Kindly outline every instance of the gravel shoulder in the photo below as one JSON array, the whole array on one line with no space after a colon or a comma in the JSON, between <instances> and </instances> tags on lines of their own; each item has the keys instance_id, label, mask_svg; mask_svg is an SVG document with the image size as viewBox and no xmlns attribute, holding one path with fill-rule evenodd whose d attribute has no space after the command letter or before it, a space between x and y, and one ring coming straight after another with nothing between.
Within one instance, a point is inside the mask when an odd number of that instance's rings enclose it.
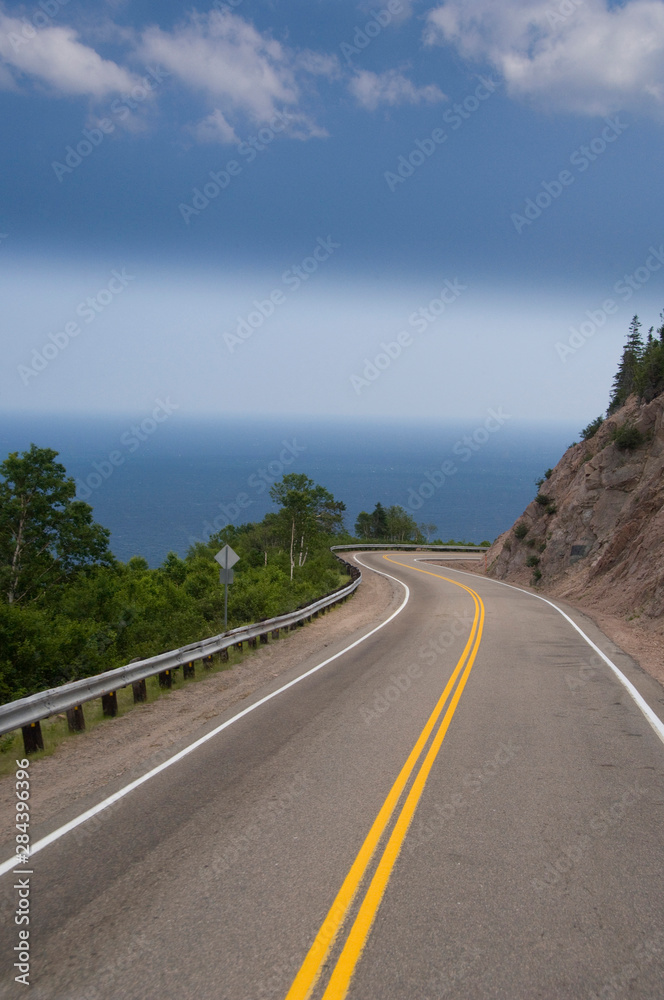
<instances>
[{"instance_id":1,"label":"gravel shoulder","mask_svg":"<svg viewBox=\"0 0 664 1000\"><path fill-rule=\"evenodd\" d=\"M109 794L145 769L145 762L156 755L165 760L170 748L190 742L210 729L218 716L329 646L362 629L368 630L387 616L398 594L398 587L385 577L364 570L362 584L350 599L297 631L287 633L279 640L245 654L242 663L165 695L153 703L136 707L125 715L103 723L91 730L64 741L53 755L32 762L30 800L32 824L38 829L65 810L67 819L79 812L75 804L108 785ZM11 773L0 780L0 844L10 841L14 833L14 779Z\"/></svg>"}]
</instances>

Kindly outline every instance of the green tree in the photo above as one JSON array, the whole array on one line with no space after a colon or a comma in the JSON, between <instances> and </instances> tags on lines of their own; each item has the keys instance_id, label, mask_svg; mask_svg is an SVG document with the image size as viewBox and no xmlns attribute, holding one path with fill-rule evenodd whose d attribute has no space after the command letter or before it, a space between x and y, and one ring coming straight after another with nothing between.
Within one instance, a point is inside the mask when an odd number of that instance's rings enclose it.
<instances>
[{"instance_id":1,"label":"green tree","mask_svg":"<svg viewBox=\"0 0 664 1000\"><path fill-rule=\"evenodd\" d=\"M270 498L280 506L279 516L285 541L289 547L290 559L290 578L292 582L297 558L297 567L302 567L306 561L311 544L319 534L334 534L343 529L343 513L346 509L344 502L336 501L330 492L303 474L291 473L284 475L282 482L274 483L269 492Z\"/></svg>"},{"instance_id":2,"label":"green tree","mask_svg":"<svg viewBox=\"0 0 664 1000\"><path fill-rule=\"evenodd\" d=\"M41 449L32 444L30 450L21 454L13 452L0 466L0 583L6 602L12 604L39 599L49 590L72 577L81 569L99 562L113 562L108 548L110 533L92 520L92 507L75 499L75 481L67 477L65 467L55 461L58 453L51 449Z\"/></svg>"},{"instance_id":3,"label":"green tree","mask_svg":"<svg viewBox=\"0 0 664 1000\"><path fill-rule=\"evenodd\" d=\"M371 514L365 511L361 511L358 515L355 524L355 534L358 539L367 539L372 537L372 532L373 524Z\"/></svg>"},{"instance_id":4,"label":"green tree","mask_svg":"<svg viewBox=\"0 0 664 1000\"><path fill-rule=\"evenodd\" d=\"M641 359L638 368L636 379L636 390L640 398L646 402L649 402L664 391L664 322L658 331L658 338L653 337L653 328L650 329Z\"/></svg>"},{"instance_id":5,"label":"green tree","mask_svg":"<svg viewBox=\"0 0 664 1000\"><path fill-rule=\"evenodd\" d=\"M619 409L626 401L630 394L637 391L637 384L639 368L644 354L644 345L640 332L641 324L636 314L631 322L618 371L615 377L608 411L609 415Z\"/></svg>"},{"instance_id":6,"label":"green tree","mask_svg":"<svg viewBox=\"0 0 664 1000\"><path fill-rule=\"evenodd\" d=\"M394 505L388 508L386 512L387 528L387 536L390 541L401 542L417 540L422 536L414 519L407 512L402 506Z\"/></svg>"}]
</instances>

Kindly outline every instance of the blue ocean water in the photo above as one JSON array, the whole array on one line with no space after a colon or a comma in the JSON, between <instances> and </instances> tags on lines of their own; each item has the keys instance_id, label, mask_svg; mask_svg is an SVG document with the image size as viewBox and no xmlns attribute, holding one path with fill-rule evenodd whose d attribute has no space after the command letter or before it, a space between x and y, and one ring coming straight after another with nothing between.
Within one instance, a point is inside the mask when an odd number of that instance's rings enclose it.
<instances>
[{"instance_id":1,"label":"blue ocean water","mask_svg":"<svg viewBox=\"0 0 664 1000\"><path fill-rule=\"evenodd\" d=\"M122 561L140 553L155 567L171 549L184 556L192 541L206 538L225 524L259 520L274 507L268 496L269 485L287 472L302 472L331 491L347 507L346 524L351 532L359 510L372 510L376 502L402 505L421 523L436 525L431 536L489 542L512 524L536 493L534 480L556 463L579 429L569 425L523 425L514 420L457 424L305 420L301 418L192 420L160 413L161 423L149 418L110 419L5 415L0 422L0 457L29 448L30 443L55 449L69 474L77 480L80 496L93 506L95 520L111 530L111 548Z\"/></svg>"}]
</instances>

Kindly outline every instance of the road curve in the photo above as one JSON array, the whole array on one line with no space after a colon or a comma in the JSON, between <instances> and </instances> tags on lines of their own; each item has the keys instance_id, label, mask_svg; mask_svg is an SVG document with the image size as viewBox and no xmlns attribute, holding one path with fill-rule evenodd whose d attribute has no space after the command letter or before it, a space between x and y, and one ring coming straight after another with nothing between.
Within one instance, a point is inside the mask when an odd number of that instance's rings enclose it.
<instances>
[{"instance_id":1,"label":"road curve","mask_svg":"<svg viewBox=\"0 0 664 1000\"><path fill-rule=\"evenodd\" d=\"M409 600L387 626L272 699L264 700L285 678L247 701L257 707L101 813L35 854L31 869L31 996L36 1000L215 998L219 1000L296 1000L303 997L402 1000L506 998L660 997L664 970L664 745L632 697L603 660L554 608L527 593L421 560L421 553L361 553L361 563L393 578L395 612L409 587ZM579 614L566 611L624 673L659 717L664 715L663 690ZM0 883L3 913L0 996L21 996L24 987L13 982L16 894L10 873ZM362 636L325 650L325 660ZM297 669L302 675L322 661L322 656ZM213 726L237 716L237 706Z\"/></svg>"}]
</instances>

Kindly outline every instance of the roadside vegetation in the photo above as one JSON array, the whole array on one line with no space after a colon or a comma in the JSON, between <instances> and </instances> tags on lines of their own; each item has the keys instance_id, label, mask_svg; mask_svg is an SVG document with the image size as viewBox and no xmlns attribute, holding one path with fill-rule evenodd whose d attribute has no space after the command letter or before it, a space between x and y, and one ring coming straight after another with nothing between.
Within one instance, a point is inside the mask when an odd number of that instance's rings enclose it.
<instances>
[{"instance_id":1,"label":"roadside vegetation","mask_svg":"<svg viewBox=\"0 0 664 1000\"><path fill-rule=\"evenodd\" d=\"M305 475L290 473L271 487L270 496L277 508L259 522L227 527L190 547L184 558L170 551L159 568L153 568L138 554L124 564L109 551L110 532L94 521L92 507L76 498L75 482L57 460L57 451L32 445L27 452L10 454L0 465L0 704L120 666L136 658L146 658L223 631L224 593L214 556L223 545L230 544L240 557L228 595L228 628L286 614L338 588L348 578L329 546L361 540L427 543L436 529L434 524L418 525L402 507L376 505L372 513L361 512L357 519L355 539L344 530L345 504Z\"/></svg>"},{"instance_id":2,"label":"roadside vegetation","mask_svg":"<svg viewBox=\"0 0 664 1000\"><path fill-rule=\"evenodd\" d=\"M342 539L344 505L305 476L290 474L272 488L279 509L258 523L230 526L191 547L183 559L172 551L157 570L139 555L122 564L109 550L109 531L94 522L92 508L75 498L75 485L53 451L32 446L28 452L11 454L0 466L0 701L5 702L88 676L222 632L224 592L214 554L228 542L240 556L228 602L228 628L287 613L339 587L346 579L341 565L328 548Z\"/></svg>"}]
</instances>

